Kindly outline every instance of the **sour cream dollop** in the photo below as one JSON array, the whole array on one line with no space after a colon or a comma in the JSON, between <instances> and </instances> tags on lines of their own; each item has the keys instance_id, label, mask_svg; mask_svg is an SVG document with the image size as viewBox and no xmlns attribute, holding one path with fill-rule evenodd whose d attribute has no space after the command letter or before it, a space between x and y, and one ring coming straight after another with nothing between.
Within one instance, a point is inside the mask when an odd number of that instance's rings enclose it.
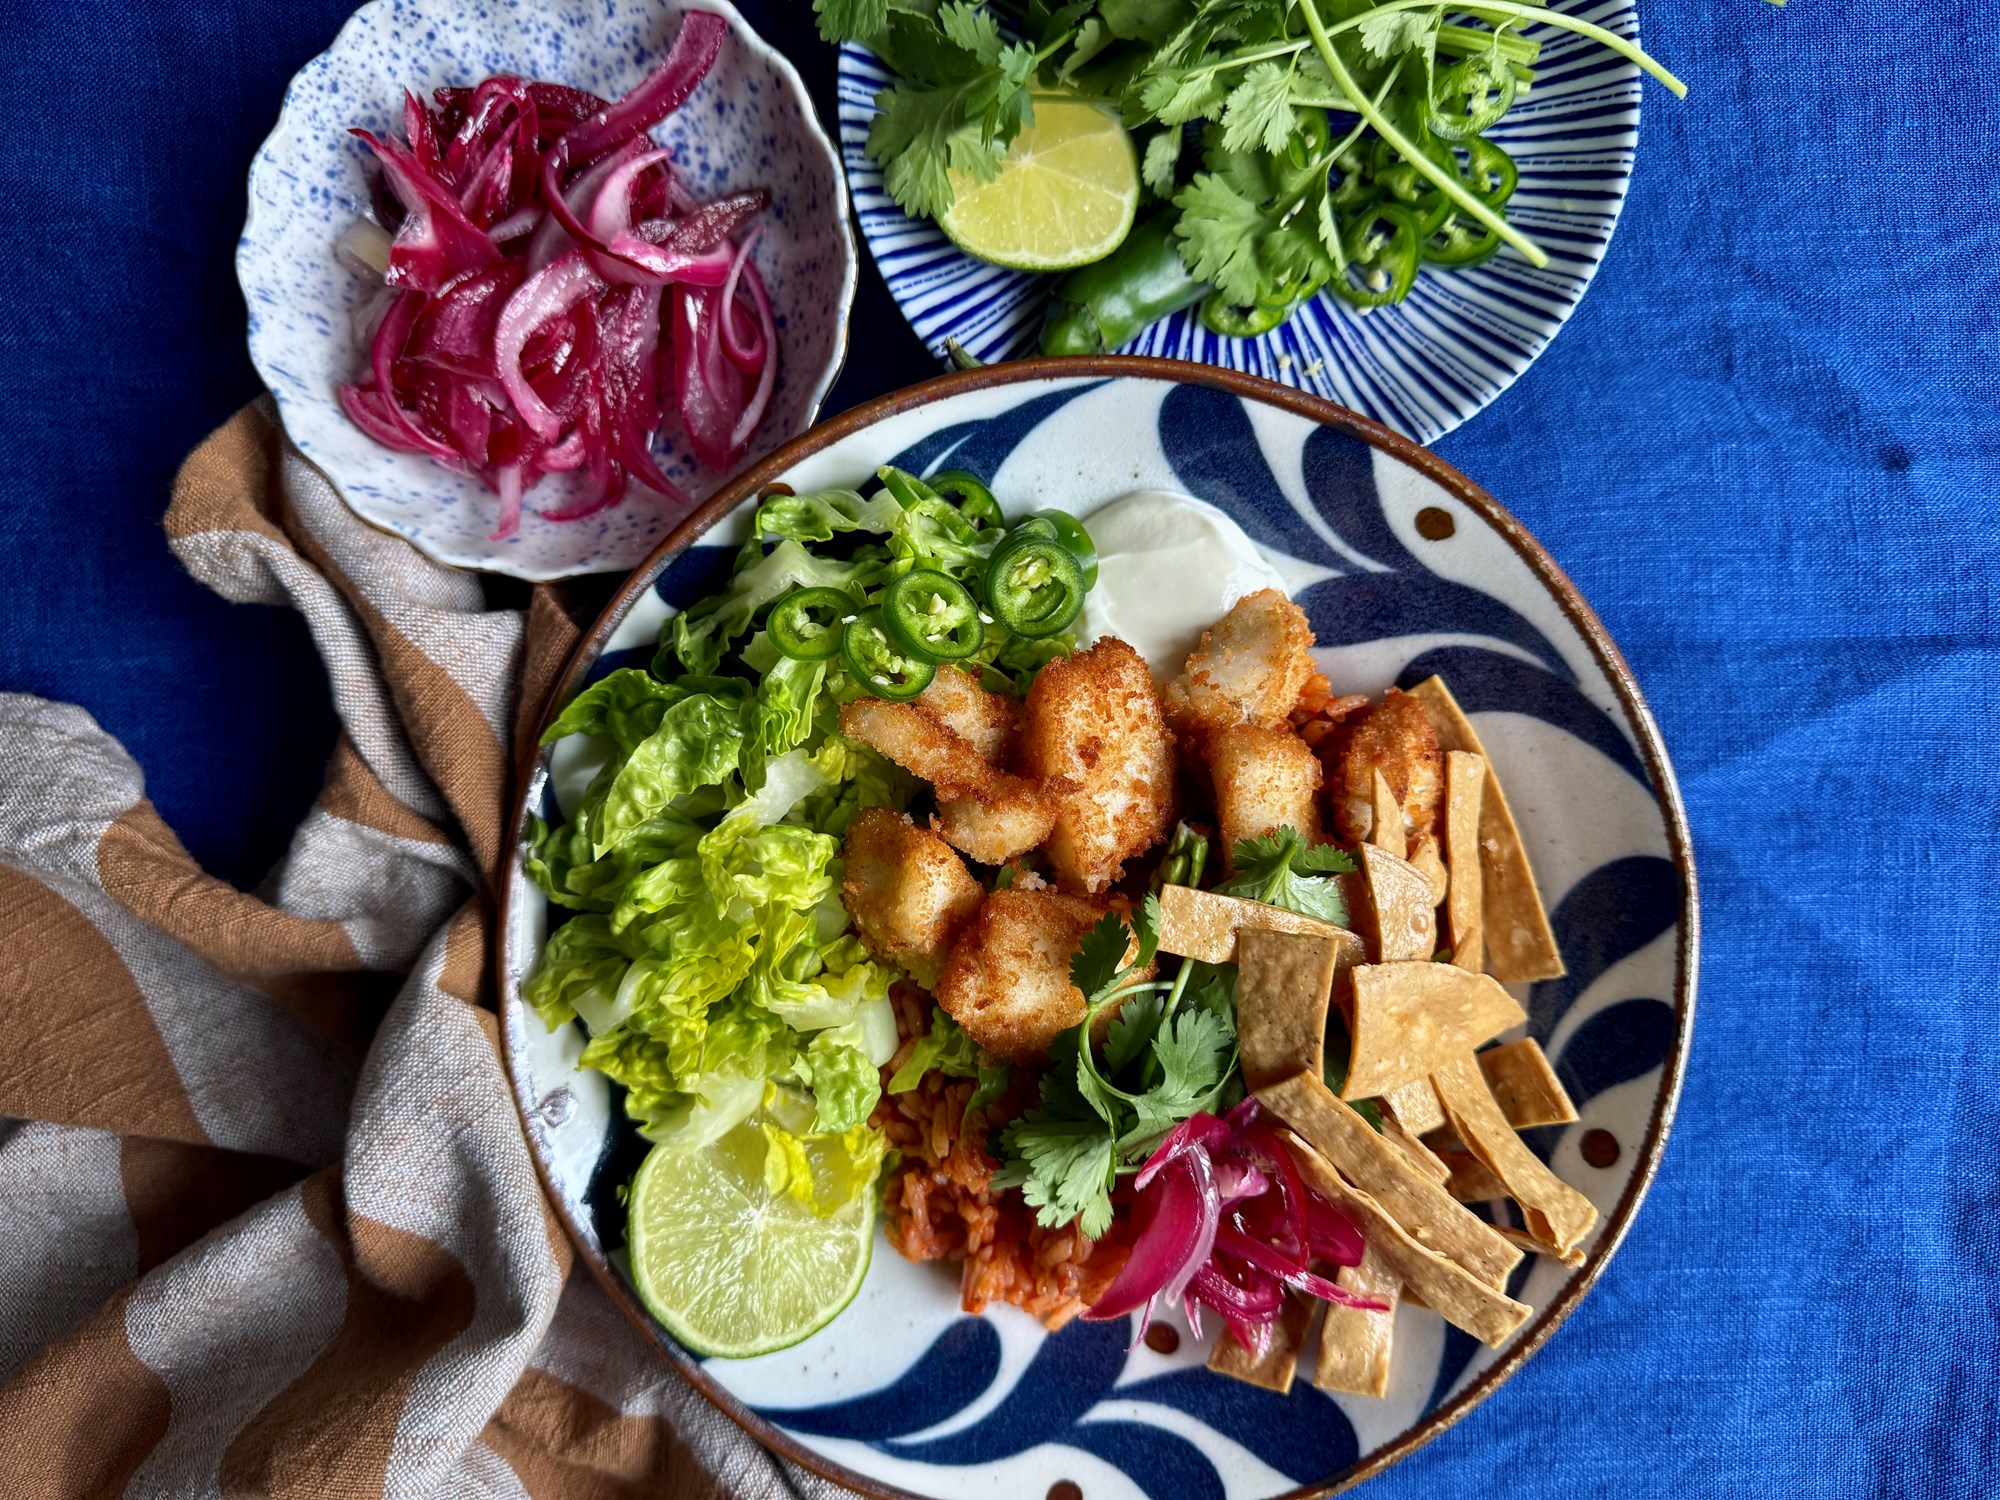
<instances>
[{"instance_id":1,"label":"sour cream dollop","mask_svg":"<svg viewBox=\"0 0 2000 1500\"><path fill-rule=\"evenodd\" d=\"M1076 635L1084 646L1109 635L1123 639L1142 655L1160 684L1179 674L1203 632L1241 598L1269 587L1288 593L1284 579L1242 529L1222 511L1203 501L1169 491L1138 490L1110 501L1082 518L1099 554L1099 580L1088 594Z\"/></svg>"}]
</instances>

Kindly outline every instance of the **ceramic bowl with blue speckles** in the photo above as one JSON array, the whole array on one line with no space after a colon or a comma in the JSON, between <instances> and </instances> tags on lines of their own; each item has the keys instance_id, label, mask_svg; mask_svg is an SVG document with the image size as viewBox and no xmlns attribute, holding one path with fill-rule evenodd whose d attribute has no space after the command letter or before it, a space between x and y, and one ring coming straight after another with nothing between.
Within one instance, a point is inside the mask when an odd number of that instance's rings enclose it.
<instances>
[{"instance_id":1,"label":"ceramic bowl with blue speckles","mask_svg":"<svg viewBox=\"0 0 2000 1500\"><path fill-rule=\"evenodd\" d=\"M1134 1344L1134 1322L1074 1322L1054 1334L1012 1306L964 1315L954 1266L910 1263L879 1241L860 1294L827 1328L791 1349L750 1360L704 1360L682 1349L644 1313L625 1275L624 1214L616 1195L645 1153L603 1074L578 1069L580 1022L550 1032L521 998L556 914L521 870L527 812L557 821L589 779L588 741L566 739L523 765L501 924L501 1027L512 1083L543 1180L580 1253L627 1315L716 1404L774 1450L870 1495L1022 1500L1077 1485L1084 1500L1265 1500L1322 1493L1372 1475L1442 1431L1519 1369L1593 1285L1629 1227L1661 1155L1687 1059L1694 1005L1698 912L1688 831L1667 755L1639 689L1603 627L1548 555L1494 499L1433 455L1366 419L1295 390L1216 368L1157 359L1032 360L944 377L838 416L723 489L634 574L585 639L551 696L545 717L606 672L651 661L663 624L726 577L758 495L779 482L801 491L864 484L880 464L973 472L1015 513L1053 505L1080 515L1133 490L1179 491L1226 510L1288 583L1316 632L1315 657L1337 691L1371 694L1442 674L1471 719L1507 790L1568 974L1512 989L1581 1115L1575 1124L1524 1131L1522 1141L1600 1210L1578 1267L1529 1256L1506 1285L1534 1316L1499 1348L1489 1348L1406 1300L1395 1313L1391 1383L1384 1399L1323 1393L1312 1386L1310 1359L1286 1396L1214 1375L1177 1311L1159 1320L1174 1333ZM1516 1209L1501 1201L1481 1210L1517 1228Z\"/></svg>"},{"instance_id":2,"label":"ceramic bowl with blue speckles","mask_svg":"<svg viewBox=\"0 0 2000 1500\"><path fill-rule=\"evenodd\" d=\"M477 480L374 444L341 411L335 388L365 372L368 350L355 325L368 289L333 257L336 238L368 208L373 159L349 127L398 133L404 91L477 83L498 72L561 83L614 99L633 88L667 52L685 11L698 8L722 14L730 26L717 62L689 100L654 131L692 192L703 199L761 186L772 195L753 257L773 297L781 360L771 404L744 461L751 464L810 425L843 360L856 270L841 164L792 65L759 38L725 0L373 0L291 82L277 127L255 156L237 267L248 309L250 355L278 404L288 436L364 520L406 538L439 562L538 580L632 568L683 518L673 505L637 485L618 506L584 520L556 523L539 517L572 497L572 477L553 474L529 491L519 533L493 541L499 501ZM699 465L668 427L656 445L665 472L699 502L727 478Z\"/></svg>"}]
</instances>

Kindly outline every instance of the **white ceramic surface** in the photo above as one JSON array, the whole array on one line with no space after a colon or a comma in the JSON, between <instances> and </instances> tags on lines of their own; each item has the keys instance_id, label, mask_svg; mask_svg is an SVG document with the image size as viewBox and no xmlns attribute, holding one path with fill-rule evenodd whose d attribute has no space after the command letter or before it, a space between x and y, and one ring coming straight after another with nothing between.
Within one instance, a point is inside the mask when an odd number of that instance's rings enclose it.
<instances>
[{"instance_id":1,"label":"white ceramic surface","mask_svg":"<svg viewBox=\"0 0 2000 1500\"><path fill-rule=\"evenodd\" d=\"M1130 1325L1076 1322L1054 1336L1011 1307L965 1317L952 1267L910 1264L880 1242L860 1296L829 1328L791 1350L749 1361L696 1361L654 1328L662 1348L730 1412L796 1457L866 1488L958 1500L1018 1500L1070 1479L1092 1500L1255 1500L1342 1480L1401 1455L1487 1394L1537 1346L1603 1268L1644 1192L1670 1121L1691 1026L1696 933L1691 859L1673 778L1644 703L1588 609L1511 517L1430 455L1269 386L1243 392L1198 367L1108 362L1097 374L1051 375L1075 367L1049 362L959 376L938 393L834 422L835 439L753 477L802 490L865 483L879 464L967 470L986 479L1010 512L1057 505L1080 515L1133 488L1180 490L1226 509L1294 584L1318 635L1317 659L1337 690L1372 693L1442 672L1473 719L1507 788L1570 972L1566 979L1513 988L1582 1113L1577 1125L1527 1132L1526 1141L1602 1211L1579 1271L1530 1256L1508 1284L1537 1314L1503 1349L1491 1350L1409 1304L1397 1313L1392 1386L1386 1400L1320 1394L1302 1377L1285 1398L1209 1374L1186 1328L1174 1354L1129 1345ZM622 1273L623 1222L615 1193L644 1153L601 1074L576 1071L580 1026L549 1032L520 999L554 912L522 875L517 855L507 881L501 1026L532 1146L565 1219L630 1315L644 1321ZM743 505L687 549L642 569L592 636L570 686L651 660L663 621L716 586L751 517ZM589 777L589 743L573 738L532 768L527 804L553 821ZM1609 1166L1591 1166L1582 1143L1602 1131L1618 1148Z\"/></svg>"}]
</instances>

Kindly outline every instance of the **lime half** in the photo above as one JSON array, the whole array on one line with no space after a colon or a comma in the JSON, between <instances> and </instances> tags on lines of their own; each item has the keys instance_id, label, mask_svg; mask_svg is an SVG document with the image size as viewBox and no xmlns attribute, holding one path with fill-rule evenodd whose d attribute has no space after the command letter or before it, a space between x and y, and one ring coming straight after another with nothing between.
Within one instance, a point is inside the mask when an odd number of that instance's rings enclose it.
<instances>
[{"instance_id":1,"label":"lime half","mask_svg":"<svg viewBox=\"0 0 2000 1500\"><path fill-rule=\"evenodd\" d=\"M744 1124L707 1147L681 1151L655 1146L635 1176L630 1195L629 1246L633 1279L644 1304L677 1341L699 1355L739 1358L780 1350L804 1339L835 1318L853 1298L868 1269L873 1239L876 1193L867 1189L830 1216L822 1217L791 1195L766 1186L766 1138L754 1124Z\"/></svg>"},{"instance_id":2,"label":"lime half","mask_svg":"<svg viewBox=\"0 0 2000 1500\"><path fill-rule=\"evenodd\" d=\"M1065 270L1104 258L1123 241L1133 224L1140 192L1138 163L1131 139L1117 118L1092 104L1045 96L1034 101L1034 124L1019 132L992 183L982 183L954 171L950 174L955 200L939 221L947 235L970 254L1007 268L1041 272Z\"/></svg>"}]
</instances>

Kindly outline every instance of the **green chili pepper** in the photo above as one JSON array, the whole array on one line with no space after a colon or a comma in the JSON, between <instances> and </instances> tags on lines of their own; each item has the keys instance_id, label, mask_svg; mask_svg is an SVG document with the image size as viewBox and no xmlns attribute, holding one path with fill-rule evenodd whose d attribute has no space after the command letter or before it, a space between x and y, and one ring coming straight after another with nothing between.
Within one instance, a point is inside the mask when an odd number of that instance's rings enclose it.
<instances>
[{"instance_id":1,"label":"green chili pepper","mask_svg":"<svg viewBox=\"0 0 2000 1500\"><path fill-rule=\"evenodd\" d=\"M827 660L839 654L843 620L856 609L854 602L845 592L828 586L799 589L781 599L771 612L766 627L772 643L784 656L799 660Z\"/></svg>"},{"instance_id":2,"label":"green chili pepper","mask_svg":"<svg viewBox=\"0 0 2000 1500\"><path fill-rule=\"evenodd\" d=\"M1357 141L1334 158L1334 168L1340 175L1329 191L1329 201L1336 212L1357 207L1378 195L1373 178L1371 153L1365 144Z\"/></svg>"},{"instance_id":3,"label":"green chili pepper","mask_svg":"<svg viewBox=\"0 0 2000 1500\"><path fill-rule=\"evenodd\" d=\"M892 641L906 653L936 660L961 660L976 654L985 639L977 603L963 585L943 572L920 568L891 581L883 592L880 608L883 622Z\"/></svg>"},{"instance_id":4,"label":"green chili pepper","mask_svg":"<svg viewBox=\"0 0 2000 1500\"><path fill-rule=\"evenodd\" d=\"M1438 160L1455 174L1465 188L1490 206L1497 208L1509 200L1518 183L1518 169L1512 158L1504 149L1481 137L1475 136L1448 146Z\"/></svg>"},{"instance_id":5,"label":"green chili pepper","mask_svg":"<svg viewBox=\"0 0 2000 1500\"><path fill-rule=\"evenodd\" d=\"M1440 227L1453 211L1452 201L1413 165L1385 141L1378 138L1373 143L1373 176L1388 199L1407 208L1416 219L1422 236L1427 236ZM1444 143L1419 135L1414 138L1425 155L1438 165L1457 171L1457 163Z\"/></svg>"},{"instance_id":6,"label":"green chili pepper","mask_svg":"<svg viewBox=\"0 0 2000 1500\"><path fill-rule=\"evenodd\" d=\"M1023 536L1018 528L989 560L985 583L989 608L1001 624L1016 635L1032 639L1056 635L1068 627L1080 613L1086 589L1081 563L1070 551L1054 539L1036 535Z\"/></svg>"},{"instance_id":7,"label":"green chili pepper","mask_svg":"<svg viewBox=\"0 0 2000 1500\"><path fill-rule=\"evenodd\" d=\"M935 677L935 662L901 650L887 633L881 608L872 605L858 613L846 626L841 637L840 648L844 664L856 683L871 695L892 701L904 701L917 697Z\"/></svg>"},{"instance_id":8,"label":"green chili pepper","mask_svg":"<svg viewBox=\"0 0 2000 1500\"><path fill-rule=\"evenodd\" d=\"M1444 140L1457 141L1479 135L1503 117L1516 98L1517 80L1505 58L1491 53L1467 58L1438 76L1425 122L1432 134Z\"/></svg>"},{"instance_id":9,"label":"green chili pepper","mask_svg":"<svg viewBox=\"0 0 2000 1500\"><path fill-rule=\"evenodd\" d=\"M1034 512L1027 520L1032 521L1047 521L1053 528L1053 538L1076 559L1082 572L1085 589L1095 588L1099 574L1098 555L1092 538L1079 520L1067 512L1055 508Z\"/></svg>"},{"instance_id":10,"label":"green chili pepper","mask_svg":"<svg viewBox=\"0 0 2000 1500\"><path fill-rule=\"evenodd\" d=\"M960 470L933 473L928 480L930 488L944 498L955 501L963 515L981 528L1004 525L1004 515L990 489L976 476Z\"/></svg>"},{"instance_id":11,"label":"green chili pepper","mask_svg":"<svg viewBox=\"0 0 2000 1500\"><path fill-rule=\"evenodd\" d=\"M1058 540L1058 532L1055 523L1048 512L1032 513L1015 524L1001 545L1005 547L1021 539L1034 538Z\"/></svg>"},{"instance_id":12,"label":"green chili pepper","mask_svg":"<svg viewBox=\"0 0 2000 1500\"><path fill-rule=\"evenodd\" d=\"M1453 214L1423 242L1422 258L1426 263L1438 266L1463 268L1482 264L1498 253L1501 243L1497 233L1476 225L1470 225L1458 216Z\"/></svg>"},{"instance_id":13,"label":"green chili pepper","mask_svg":"<svg viewBox=\"0 0 2000 1500\"><path fill-rule=\"evenodd\" d=\"M1238 306L1219 291L1210 295L1202 304L1200 318L1205 328L1221 337L1247 338L1260 336L1281 325L1304 297L1290 299L1277 303L1259 303L1249 307ZM1305 292L1308 296L1318 288L1314 287Z\"/></svg>"},{"instance_id":14,"label":"green chili pepper","mask_svg":"<svg viewBox=\"0 0 2000 1500\"><path fill-rule=\"evenodd\" d=\"M1354 307L1371 308L1397 303L1407 295L1417 272L1423 239L1415 216L1406 208L1390 201L1355 210L1341 225L1348 262L1345 273L1330 284L1337 295Z\"/></svg>"},{"instance_id":15,"label":"green chili pepper","mask_svg":"<svg viewBox=\"0 0 2000 1500\"><path fill-rule=\"evenodd\" d=\"M1207 296L1210 285L1188 273L1172 229L1177 213L1170 206L1137 223L1121 245L1107 258L1069 273L1056 283L1041 337L1041 352L1054 355L1103 353L1118 348L1154 322Z\"/></svg>"}]
</instances>

